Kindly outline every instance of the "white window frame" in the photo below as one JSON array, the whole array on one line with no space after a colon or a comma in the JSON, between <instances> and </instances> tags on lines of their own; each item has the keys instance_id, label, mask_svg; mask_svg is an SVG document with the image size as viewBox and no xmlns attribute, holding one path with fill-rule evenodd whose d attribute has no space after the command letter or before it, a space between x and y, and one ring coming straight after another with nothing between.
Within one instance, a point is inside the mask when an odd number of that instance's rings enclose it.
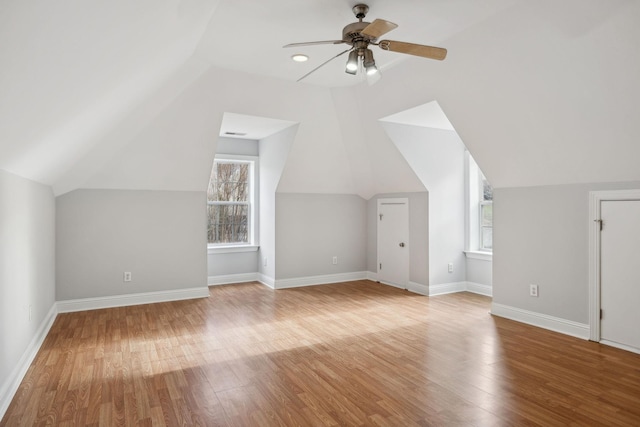
<instances>
[{"instance_id":1,"label":"white window frame","mask_svg":"<svg viewBox=\"0 0 640 427\"><path fill-rule=\"evenodd\" d=\"M248 224L249 243L207 243L208 254L224 253L245 252L257 251L259 247L257 236L258 225L257 204L258 184L259 186L258 178L259 158L255 156L217 154L214 159L214 163L245 163L249 164L249 195L247 203L249 207ZM207 201L207 206L218 203ZM230 204L238 204L231 201Z\"/></svg>"},{"instance_id":2,"label":"white window frame","mask_svg":"<svg viewBox=\"0 0 640 427\"><path fill-rule=\"evenodd\" d=\"M484 231L483 228L487 227L482 224L483 219L482 212L482 206L492 206L493 202L491 201L483 200L478 203L479 206L478 211L479 211L478 226L479 231L478 242L478 247L479 251L486 252L492 252L492 248L484 248ZM493 227L491 224L491 229L493 232ZM482 192L482 187L481 190Z\"/></svg>"},{"instance_id":3,"label":"white window frame","mask_svg":"<svg viewBox=\"0 0 640 427\"><path fill-rule=\"evenodd\" d=\"M492 260L492 249L482 248L481 204L493 204L488 201L483 201L483 194L482 173L477 164L468 151L465 151L465 192L466 210L467 216L465 238L465 244L466 248L465 253L468 258L487 260Z\"/></svg>"}]
</instances>

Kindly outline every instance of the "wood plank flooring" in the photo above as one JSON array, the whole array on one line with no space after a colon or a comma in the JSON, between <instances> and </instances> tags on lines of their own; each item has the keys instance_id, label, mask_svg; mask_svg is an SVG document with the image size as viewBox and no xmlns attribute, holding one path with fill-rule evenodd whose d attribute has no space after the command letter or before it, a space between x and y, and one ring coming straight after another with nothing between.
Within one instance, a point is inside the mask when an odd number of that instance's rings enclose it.
<instances>
[{"instance_id":1,"label":"wood plank flooring","mask_svg":"<svg viewBox=\"0 0 640 427\"><path fill-rule=\"evenodd\" d=\"M346 283L275 291L256 283L210 287L210 298L195 300L64 314L59 315L0 424L4 426L58 425L63 426L165 426L196 425L255 426L289 425L310 426L359 425L400 426L479 426L526 425L640 426L640 356L489 315L490 299L469 293L424 297L368 281Z\"/></svg>"}]
</instances>

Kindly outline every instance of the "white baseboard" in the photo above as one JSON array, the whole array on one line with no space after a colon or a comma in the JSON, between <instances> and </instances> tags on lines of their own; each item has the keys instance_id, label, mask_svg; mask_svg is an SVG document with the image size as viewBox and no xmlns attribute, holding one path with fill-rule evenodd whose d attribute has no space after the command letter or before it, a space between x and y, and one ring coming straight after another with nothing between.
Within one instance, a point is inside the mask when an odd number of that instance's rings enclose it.
<instances>
[{"instance_id":1,"label":"white baseboard","mask_svg":"<svg viewBox=\"0 0 640 427\"><path fill-rule=\"evenodd\" d=\"M367 278L366 272L353 272L349 273L344 273L325 275L301 277L300 278L282 279L277 279L275 282L275 289L283 289L299 287L310 286L333 283L345 282L359 280L363 280Z\"/></svg>"},{"instance_id":2,"label":"white baseboard","mask_svg":"<svg viewBox=\"0 0 640 427\"><path fill-rule=\"evenodd\" d=\"M4 384L0 385L0 420L2 419L20 385L26 373L37 354L49 331L57 315L57 305L54 303L25 351L16 366L11 373Z\"/></svg>"},{"instance_id":3,"label":"white baseboard","mask_svg":"<svg viewBox=\"0 0 640 427\"><path fill-rule=\"evenodd\" d=\"M241 283L252 282L257 281L270 288L275 290L275 280L272 278L258 272L253 273L235 274L230 275L208 276L208 282L209 286L215 286L220 285Z\"/></svg>"},{"instance_id":4,"label":"white baseboard","mask_svg":"<svg viewBox=\"0 0 640 427\"><path fill-rule=\"evenodd\" d=\"M276 282L274 278L258 273L258 278L257 280L264 285L272 289L275 289L275 284Z\"/></svg>"},{"instance_id":5,"label":"white baseboard","mask_svg":"<svg viewBox=\"0 0 640 427\"><path fill-rule=\"evenodd\" d=\"M463 292L467 290L467 282L454 282L450 283L438 284L428 286L428 295L431 296L447 294L452 293Z\"/></svg>"},{"instance_id":6,"label":"white baseboard","mask_svg":"<svg viewBox=\"0 0 640 427\"><path fill-rule=\"evenodd\" d=\"M78 299L61 301L56 302L58 312L61 313L127 306L192 299L209 297L209 292L208 287L194 288L164 291L120 295L103 297Z\"/></svg>"},{"instance_id":7,"label":"white baseboard","mask_svg":"<svg viewBox=\"0 0 640 427\"><path fill-rule=\"evenodd\" d=\"M466 282L466 291L469 292L478 294L486 296L492 297L492 287L491 285L487 285L471 282Z\"/></svg>"},{"instance_id":8,"label":"white baseboard","mask_svg":"<svg viewBox=\"0 0 640 427\"><path fill-rule=\"evenodd\" d=\"M631 352L635 353L640 354L640 349L638 348L619 343L607 340L599 340L600 344L602 344L617 348Z\"/></svg>"},{"instance_id":9,"label":"white baseboard","mask_svg":"<svg viewBox=\"0 0 640 427\"><path fill-rule=\"evenodd\" d=\"M259 281L259 273L255 272L254 273L234 274L228 275L208 276L208 285L210 286L227 284L242 283L255 281Z\"/></svg>"},{"instance_id":10,"label":"white baseboard","mask_svg":"<svg viewBox=\"0 0 640 427\"><path fill-rule=\"evenodd\" d=\"M427 285L409 281L407 290L422 295L429 296L429 286Z\"/></svg>"},{"instance_id":11,"label":"white baseboard","mask_svg":"<svg viewBox=\"0 0 640 427\"><path fill-rule=\"evenodd\" d=\"M513 307L495 303L492 303L491 314L524 323L561 333L583 339L589 340L589 325L576 322L560 318Z\"/></svg>"},{"instance_id":12,"label":"white baseboard","mask_svg":"<svg viewBox=\"0 0 640 427\"><path fill-rule=\"evenodd\" d=\"M432 285L427 285L414 282L409 282L406 289L410 291L416 293L427 296L432 296L465 291L491 297L492 295L492 286L471 282L457 282ZM366 279L373 281L378 281L377 273L366 271ZM383 284L403 289L405 288L401 286L389 283L383 283Z\"/></svg>"},{"instance_id":13,"label":"white baseboard","mask_svg":"<svg viewBox=\"0 0 640 427\"><path fill-rule=\"evenodd\" d=\"M388 286L389 286L404 290L408 289L407 288L401 285L400 285L393 283L381 281L379 281L377 282Z\"/></svg>"}]
</instances>

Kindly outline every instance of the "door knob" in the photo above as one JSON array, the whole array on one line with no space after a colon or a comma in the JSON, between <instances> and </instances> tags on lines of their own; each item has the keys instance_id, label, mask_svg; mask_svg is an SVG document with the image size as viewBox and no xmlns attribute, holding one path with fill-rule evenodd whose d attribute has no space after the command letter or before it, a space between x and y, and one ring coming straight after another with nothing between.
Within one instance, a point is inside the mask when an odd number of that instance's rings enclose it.
<instances>
[{"instance_id":1,"label":"door knob","mask_svg":"<svg viewBox=\"0 0 640 427\"><path fill-rule=\"evenodd\" d=\"M405 247L405 243L403 242L402 242L398 245L401 247Z\"/></svg>"}]
</instances>

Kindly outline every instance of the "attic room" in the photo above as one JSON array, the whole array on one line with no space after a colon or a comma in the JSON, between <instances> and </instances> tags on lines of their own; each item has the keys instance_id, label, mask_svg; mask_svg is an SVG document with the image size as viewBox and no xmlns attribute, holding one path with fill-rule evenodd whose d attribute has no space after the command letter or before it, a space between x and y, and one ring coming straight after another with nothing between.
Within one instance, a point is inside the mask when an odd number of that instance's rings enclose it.
<instances>
[{"instance_id":1,"label":"attic room","mask_svg":"<svg viewBox=\"0 0 640 427\"><path fill-rule=\"evenodd\" d=\"M366 21L385 19L399 25L383 37L446 48L446 60L432 60L371 47L380 76L376 82L345 72L346 53L324 64L347 48L330 44L283 48L286 44L340 38L342 27L355 21L352 1L182 0L84 3L5 0L0 6L0 417L0 425L82 424L358 424L363 425L588 424L637 425L640 421L640 338L638 324L640 232L636 223L640 193L638 99L640 95L640 4L631 0L551 0L369 1ZM215 158L255 158L256 200L250 245L231 252L207 243L207 193ZM407 259L400 282L385 278L380 267L380 204L407 201ZM475 164L493 188L492 251L478 250L477 213L469 213ZM111 361L68 346L72 338L93 337L103 353L118 345L129 350ZM131 377L143 384L165 384L143 404ZM168 400L198 407L191 417L160 404ZM259 393L276 383L283 387L272 402ZM182 348L176 367L167 365L171 346ZM125 376L124 392L118 388L115 371ZM270 368L295 360L294 370ZM296 53L308 56L307 63L291 60ZM314 395L319 376L325 395ZM53 392L64 385L70 389L64 397ZM130 413L132 400L138 399L136 416ZM409 396L403 406L393 395Z\"/></svg>"}]
</instances>

